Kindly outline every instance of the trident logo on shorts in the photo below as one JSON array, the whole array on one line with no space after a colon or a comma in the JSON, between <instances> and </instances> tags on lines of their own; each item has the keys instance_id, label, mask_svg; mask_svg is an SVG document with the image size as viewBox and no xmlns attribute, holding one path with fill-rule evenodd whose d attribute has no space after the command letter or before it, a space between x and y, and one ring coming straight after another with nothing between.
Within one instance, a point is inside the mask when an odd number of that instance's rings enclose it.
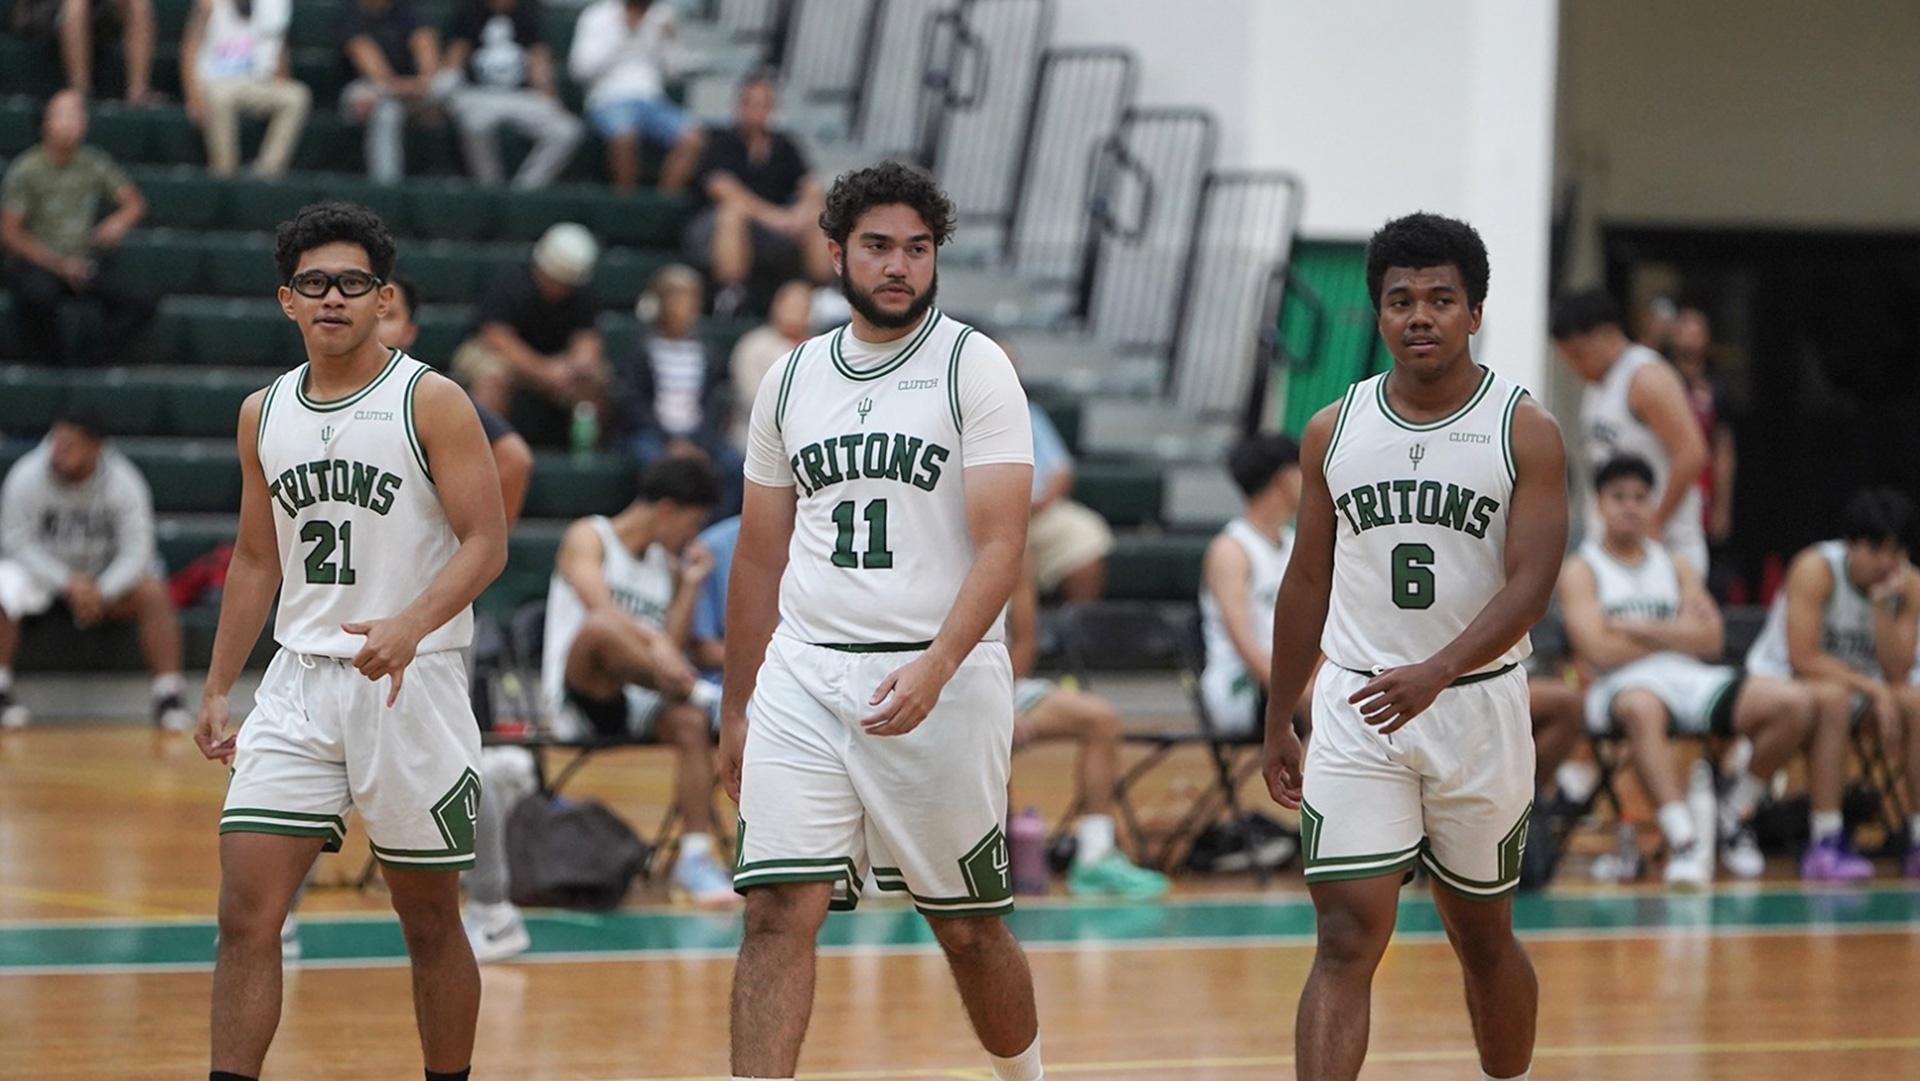
<instances>
[{"instance_id":1,"label":"trident logo on shorts","mask_svg":"<svg viewBox=\"0 0 1920 1081\"><path fill-rule=\"evenodd\" d=\"M1417 471L1418 466L1425 456L1424 448L1424 444L1413 444L1408 451L1408 456L1412 465L1413 469Z\"/></svg>"},{"instance_id":2,"label":"trident logo on shorts","mask_svg":"<svg viewBox=\"0 0 1920 1081\"><path fill-rule=\"evenodd\" d=\"M1010 851L1004 833L996 827L980 840L959 862L968 891L968 899L975 901L1003 901L1012 896Z\"/></svg>"}]
</instances>

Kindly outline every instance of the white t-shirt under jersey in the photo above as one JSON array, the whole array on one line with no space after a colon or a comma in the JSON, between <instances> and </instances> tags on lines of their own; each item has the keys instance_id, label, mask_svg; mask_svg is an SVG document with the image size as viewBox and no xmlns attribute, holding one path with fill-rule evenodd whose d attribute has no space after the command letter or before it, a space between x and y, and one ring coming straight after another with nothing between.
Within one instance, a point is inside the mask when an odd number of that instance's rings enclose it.
<instances>
[{"instance_id":1,"label":"white t-shirt under jersey","mask_svg":"<svg viewBox=\"0 0 1920 1081\"><path fill-rule=\"evenodd\" d=\"M780 634L821 644L895 644L931 641L946 618L975 558L966 515L964 472L973 466L1032 463L1030 422L1024 393L1005 353L987 337L933 309L913 332L890 343L863 343L846 326L811 339L774 366L759 388L750 419L745 477L756 484L796 489L796 519L780 596ZM991 642L1004 638L1001 620L984 637Z\"/></svg>"}]
</instances>

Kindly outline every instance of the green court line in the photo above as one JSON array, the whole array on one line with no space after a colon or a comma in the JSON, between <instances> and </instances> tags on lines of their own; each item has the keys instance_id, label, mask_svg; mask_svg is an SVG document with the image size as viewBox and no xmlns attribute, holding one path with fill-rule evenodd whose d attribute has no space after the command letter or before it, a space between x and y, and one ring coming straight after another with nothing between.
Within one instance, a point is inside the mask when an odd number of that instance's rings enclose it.
<instances>
[{"instance_id":1,"label":"green court line","mask_svg":"<svg viewBox=\"0 0 1920 1081\"><path fill-rule=\"evenodd\" d=\"M1632 936L1643 932L1710 935L1920 929L1920 886L1851 891L1805 890L1668 895L1643 893L1525 896L1515 900L1515 927L1538 938ZM1176 904L1067 903L1025 906L1007 919L1023 942L1037 948L1140 948L1304 943L1313 940L1312 904L1298 895L1265 900L1193 901ZM14 924L0 927L0 974L141 970L194 970L211 967L215 927L212 921L124 920L89 923ZM608 960L731 955L740 939L739 915L639 910L600 914L529 912L533 944L528 960ZM304 962L333 966L393 964L405 960L404 942L394 919L358 916L305 918L300 929ZM936 945L926 922L909 907L871 907L830 917L821 934L821 947L838 953L930 949ZM1411 893L1400 905L1398 932L1407 939L1435 939L1444 933L1431 900Z\"/></svg>"}]
</instances>

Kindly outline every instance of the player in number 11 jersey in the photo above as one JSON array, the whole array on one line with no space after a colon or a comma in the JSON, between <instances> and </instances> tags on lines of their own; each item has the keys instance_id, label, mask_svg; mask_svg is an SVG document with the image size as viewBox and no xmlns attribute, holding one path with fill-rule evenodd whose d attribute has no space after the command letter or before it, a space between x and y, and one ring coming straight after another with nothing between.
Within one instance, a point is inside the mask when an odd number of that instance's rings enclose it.
<instances>
[{"instance_id":1,"label":"player in number 11 jersey","mask_svg":"<svg viewBox=\"0 0 1920 1081\"><path fill-rule=\"evenodd\" d=\"M1302 440L1303 488L1294 549L1276 607L1264 773L1276 801L1301 809L1307 882L1317 910L1319 949L1300 1004L1296 1033L1298 1075L1311 1081L1353 1081L1365 1057L1372 976L1391 936L1403 875L1418 862L1433 875L1436 904L1465 970L1468 1007L1485 1077L1505 1081L1529 1076L1538 985L1526 955L1512 935L1510 897L1519 875L1534 774L1526 676L1518 664L1529 654L1528 629L1546 613L1568 528L1564 449L1555 423L1521 388L1473 361L1468 342L1479 326L1489 275L1486 248L1470 225L1419 213L1386 224L1368 243L1367 276L1381 334L1395 360L1390 372L1359 383L1312 419ZM1304 762L1289 710L1322 650L1327 660L1315 682L1313 738Z\"/></svg>"}]
</instances>

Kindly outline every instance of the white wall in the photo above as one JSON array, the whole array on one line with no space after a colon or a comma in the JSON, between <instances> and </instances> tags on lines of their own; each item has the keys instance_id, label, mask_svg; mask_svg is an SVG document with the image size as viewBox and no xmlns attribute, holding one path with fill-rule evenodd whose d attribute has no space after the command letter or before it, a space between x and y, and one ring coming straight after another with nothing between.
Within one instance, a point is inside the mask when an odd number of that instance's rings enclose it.
<instances>
[{"instance_id":1,"label":"white wall","mask_svg":"<svg viewBox=\"0 0 1920 1081\"><path fill-rule=\"evenodd\" d=\"M1141 103L1202 105L1220 120L1221 164L1231 167L1287 168L1306 179L1304 234L1311 237L1363 239L1388 218L1423 208L1473 221L1489 245L1494 283L1476 355L1526 385L1541 387L1548 356L1544 333L1558 27L1557 5L1547 0L1457 0L1453 4L1418 6L1395 0L1058 0L1055 40L1066 44L1124 44L1142 60Z\"/></svg>"}]
</instances>

